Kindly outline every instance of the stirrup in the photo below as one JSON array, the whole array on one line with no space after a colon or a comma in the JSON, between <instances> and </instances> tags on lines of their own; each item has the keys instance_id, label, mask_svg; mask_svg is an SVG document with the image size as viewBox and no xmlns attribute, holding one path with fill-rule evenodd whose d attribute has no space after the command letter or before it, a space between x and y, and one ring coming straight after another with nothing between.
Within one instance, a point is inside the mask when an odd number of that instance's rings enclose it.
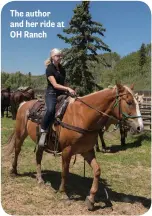
<instances>
[{"instance_id":1,"label":"stirrup","mask_svg":"<svg viewBox=\"0 0 152 216\"><path fill-rule=\"evenodd\" d=\"M38 144L38 146L43 147L45 146L45 144L47 132L41 132L41 134Z\"/></svg>"}]
</instances>

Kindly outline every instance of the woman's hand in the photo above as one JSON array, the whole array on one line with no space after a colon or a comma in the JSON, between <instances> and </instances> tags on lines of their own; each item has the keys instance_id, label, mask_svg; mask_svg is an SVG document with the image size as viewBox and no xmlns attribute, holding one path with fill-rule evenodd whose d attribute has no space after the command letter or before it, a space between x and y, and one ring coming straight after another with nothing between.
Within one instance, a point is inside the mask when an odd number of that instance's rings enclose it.
<instances>
[{"instance_id":1,"label":"woman's hand","mask_svg":"<svg viewBox=\"0 0 152 216\"><path fill-rule=\"evenodd\" d=\"M70 94L76 95L76 92L72 89L68 87L67 89Z\"/></svg>"}]
</instances>

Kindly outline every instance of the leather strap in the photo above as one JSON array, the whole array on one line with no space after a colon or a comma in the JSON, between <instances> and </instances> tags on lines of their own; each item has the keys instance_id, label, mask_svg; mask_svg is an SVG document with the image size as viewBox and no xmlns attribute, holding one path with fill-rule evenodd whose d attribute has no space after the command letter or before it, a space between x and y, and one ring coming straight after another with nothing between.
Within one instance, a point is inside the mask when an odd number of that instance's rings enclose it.
<instances>
[{"instance_id":1,"label":"leather strap","mask_svg":"<svg viewBox=\"0 0 152 216\"><path fill-rule=\"evenodd\" d=\"M85 134L89 132L96 132L100 130L98 129L92 130L80 128L80 127L73 126L63 122L59 119L56 119L57 123L61 125L63 128L67 128L67 129L75 131L82 134Z\"/></svg>"}]
</instances>

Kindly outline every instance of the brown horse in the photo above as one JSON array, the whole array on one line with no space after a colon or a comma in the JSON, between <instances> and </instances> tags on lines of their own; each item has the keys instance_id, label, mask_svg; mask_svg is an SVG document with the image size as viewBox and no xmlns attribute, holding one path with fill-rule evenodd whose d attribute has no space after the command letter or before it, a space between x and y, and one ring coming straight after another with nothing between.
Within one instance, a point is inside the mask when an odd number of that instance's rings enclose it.
<instances>
[{"instance_id":1,"label":"brown horse","mask_svg":"<svg viewBox=\"0 0 152 216\"><path fill-rule=\"evenodd\" d=\"M26 88L25 90L21 90L22 94L23 93L25 101L27 101L35 98L35 95L34 90L30 87Z\"/></svg>"},{"instance_id":2,"label":"brown horse","mask_svg":"<svg viewBox=\"0 0 152 216\"><path fill-rule=\"evenodd\" d=\"M20 90L15 91L11 96L11 97L10 101L11 105L12 119L16 119L16 115L17 111L18 108L20 103L24 101L28 101L34 99L34 91L33 89L29 87L29 88L23 91L22 89L22 91Z\"/></svg>"},{"instance_id":3,"label":"brown horse","mask_svg":"<svg viewBox=\"0 0 152 216\"><path fill-rule=\"evenodd\" d=\"M5 88L7 89L2 89L1 92L1 117L4 117L4 111L7 111L6 116L7 118L8 116L8 108L10 105L10 99L11 95L10 88Z\"/></svg>"},{"instance_id":4,"label":"brown horse","mask_svg":"<svg viewBox=\"0 0 152 216\"><path fill-rule=\"evenodd\" d=\"M96 160L94 149L94 146L96 142L99 128L101 128L101 125L105 125L107 120L110 116L119 120L123 120L130 126L134 133L140 133L143 129L143 124L139 109L138 103L134 97L132 90L129 88L118 83L113 89L107 89L81 97L76 98L76 100L68 105L67 109L63 118L63 122L68 124L74 126L85 129L86 133L81 133L76 131L72 131L62 127L59 125L55 126L57 132L60 131L59 142L60 148L62 151L62 175L61 184L59 190L61 192L65 192L65 185L68 173L69 173L69 166L72 155L81 154L88 163L93 169L93 182L90 191L90 195L86 199L87 206L89 210L93 210L94 206L94 201L95 195L98 189L99 180L100 176L100 168ZM11 170L11 174L17 174L17 162L20 151L24 140L28 135L36 142L36 128L37 124L27 119L29 110L35 102L35 100L32 100L25 103L18 109L16 121L16 127L14 132L9 140L8 151L10 154L15 148L15 155ZM43 152L42 148L38 147L36 153L37 171L37 175L38 183L42 183L43 181L41 174L41 163Z\"/></svg>"}]
</instances>

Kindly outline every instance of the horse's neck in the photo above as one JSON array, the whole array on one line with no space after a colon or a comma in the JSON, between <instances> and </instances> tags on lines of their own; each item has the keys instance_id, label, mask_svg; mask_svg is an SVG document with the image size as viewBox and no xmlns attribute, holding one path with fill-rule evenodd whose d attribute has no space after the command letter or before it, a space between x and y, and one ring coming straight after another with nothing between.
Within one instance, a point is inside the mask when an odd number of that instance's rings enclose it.
<instances>
[{"instance_id":1,"label":"horse's neck","mask_svg":"<svg viewBox=\"0 0 152 216\"><path fill-rule=\"evenodd\" d=\"M83 125L85 128L89 128L91 124L92 129L96 124L96 122L98 122L101 118L101 114L100 116L99 112L103 112L107 114L110 112L114 102L116 94L115 89L106 89L99 92L94 93L80 98L82 99L80 100L84 101L86 104L84 104L82 103L84 102L80 102L82 105L81 108L79 104L77 104L78 108L76 107L75 107L78 113L76 115L80 116L79 117L78 121L82 118ZM104 121L105 119L102 115L102 120ZM87 104L91 107L93 108L91 108L86 105ZM93 109L94 108L96 109Z\"/></svg>"},{"instance_id":2,"label":"horse's neck","mask_svg":"<svg viewBox=\"0 0 152 216\"><path fill-rule=\"evenodd\" d=\"M89 95L85 96L81 98L84 102L101 111L102 111L109 108L111 103L114 101L116 94L116 93L115 89L107 89L109 88L105 89L101 91L93 93Z\"/></svg>"}]
</instances>

